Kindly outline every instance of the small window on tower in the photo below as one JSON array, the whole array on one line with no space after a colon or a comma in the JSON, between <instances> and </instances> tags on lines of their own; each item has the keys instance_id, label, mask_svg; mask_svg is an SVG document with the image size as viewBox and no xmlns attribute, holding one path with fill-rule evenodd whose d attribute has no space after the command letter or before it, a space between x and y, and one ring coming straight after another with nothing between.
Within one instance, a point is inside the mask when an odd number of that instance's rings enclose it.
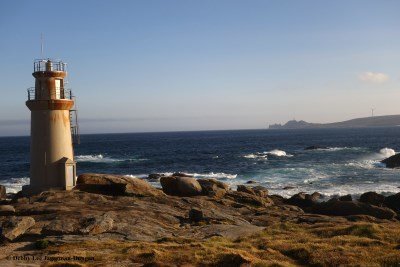
<instances>
[{"instance_id":1,"label":"small window on tower","mask_svg":"<svg viewBox=\"0 0 400 267\"><path fill-rule=\"evenodd\" d=\"M58 79L56 79L55 82L55 99L60 99L61 97L61 81Z\"/></svg>"}]
</instances>

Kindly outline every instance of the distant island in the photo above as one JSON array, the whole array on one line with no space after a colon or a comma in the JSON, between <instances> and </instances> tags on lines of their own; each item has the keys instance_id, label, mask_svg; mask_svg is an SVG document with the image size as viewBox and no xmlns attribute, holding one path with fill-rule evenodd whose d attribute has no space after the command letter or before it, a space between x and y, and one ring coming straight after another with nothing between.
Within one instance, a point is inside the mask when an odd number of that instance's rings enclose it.
<instances>
[{"instance_id":1,"label":"distant island","mask_svg":"<svg viewBox=\"0 0 400 267\"><path fill-rule=\"evenodd\" d=\"M400 115L387 115L385 116L379 116L359 118L349 120L340 122L330 123L310 123L303 120L298 121L296 120L291 120L284 124L275 124L269 125L269 129L300 129L323 128L346 128L369 127L373 127L396 126L400 126Z\"/></svg>"}]
</instances>

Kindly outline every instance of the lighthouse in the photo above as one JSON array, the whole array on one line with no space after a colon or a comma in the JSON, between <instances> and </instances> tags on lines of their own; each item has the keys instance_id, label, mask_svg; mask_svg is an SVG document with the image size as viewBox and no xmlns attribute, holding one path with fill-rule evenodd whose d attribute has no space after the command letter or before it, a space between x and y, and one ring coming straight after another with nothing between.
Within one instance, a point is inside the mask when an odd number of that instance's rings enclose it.
<instances>
[{"instance_id":1,"label":"lighthouse","mask_svg":"<svg viewBox=\"0 0 400 267\"><path fill-rule=\"evenodd\" d=\"M65 79L67 75L66 66L65 62L46 59L34 60L34 71L32 74L35 79L35 87L28 88L28 99L25 104L31 112L30 167L30 184L23 187L23 193L29 195L52 189L63 190L70 190L75 186L76 180L76 164L74 160L73 142L76 136L78 127L70 122L76 117L76 110L74 110L74 98L70 89L65 88L66 83Z\"/></svg>"}]
</instances>

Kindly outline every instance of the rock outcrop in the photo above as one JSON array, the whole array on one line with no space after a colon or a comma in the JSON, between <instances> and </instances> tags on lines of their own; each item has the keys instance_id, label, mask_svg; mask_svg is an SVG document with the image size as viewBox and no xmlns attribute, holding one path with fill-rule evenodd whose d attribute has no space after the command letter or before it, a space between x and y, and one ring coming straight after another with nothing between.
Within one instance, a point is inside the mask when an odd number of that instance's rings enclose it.
<instances>
[{"instance_id":1,"label":"rock outcrop","mask_svg":"<svg viewBox=\"0 0 400 267\"><path fill-rule=\"evenodd\" d=\"M381 161L381 162L385 164L387 168L399 168L400 166L400 153L395 155L394 155Z\"/></svg>"},{"instance_id":2,"label":"rock outcrop","mask_svg":"<svg viewBox=\"0 0 400 267\"><path fill-rule=\"evenodd\" d=\"M365 203L372 205L378 206L382 206L385 200L385 197L382 195L375 192L366 192L361 195L359 201Z\"/></svg>"},{"instance_id":3,"label":"rock outcrop","mask_svg":"<svg viewBox=\"0 0 400 267\"><path fill-rule=\"evenodd\" d=\"M30 228L35 224L35 220L31 217L19 217L14 216L10 217L6 217L1 226L1 229L0 233L2 238L8 240L8 241L12 241L22 235Z\"/></svg>"},{"instance_id":4,"label":"rock outcrop","mask_svg":"<svg viewBox=\"0 0 400 267\"><path fill-rule=\"evenodd\" d=\"M312 206L308 211L312 213L337 216L362 215L369 215L381 219L391 219L395 217L396 213L392 210L388 208L375 206L360 202L356 202L344 201L333 200L333 201L322 202Z\"/></svg>"},{"instance_id":5,"label":"rock outcrop","mask_svg":"<svg viewBox=\"0 0 400 267\"><path fill-rule=\"evenodd\" d=\"M384 201L384 205L400 213L400 193L395 194L390 196L387 196Z\"/></svg>"},{"instance_id":6,"label":"rock outcrop","mask_svg":"<svg viewBox=\"0 0 400 267\"><path fill-rule=\"evenodd\" d=\"M197 181L200 185L202 189L202 194L208 196L220 198L224 196L227 192L229 190L229 186L226 184L215 179L209 178L211 179L198 179Z\"/></svg>"},{"instance_id":7,"label":"rock outcrop","mask_svg":"<svg viewBox=\"0 0 400 267\"><path fill-rule=\"evenodd\" d=\"M148 183L142 179L117 175L103 174L98 174L88 173L79 175L76 188L82 191L111 195L116 195L137 196L141 197L146 196L157 196L162 194L161 191L153 187Z\"/></svg>"},{"instance_id":8,"label":"rock outcrop","mask_svg":"<svg viewBox=\"0 0 400 267\"><path fill-rule=\"evenodd\" d=\"M202 188L198 181L195 178L182 176L166 176L160 178L160 182L164 193L168 195L186 197L201 195L202 193Z\"/></svg>"}]
</instances>

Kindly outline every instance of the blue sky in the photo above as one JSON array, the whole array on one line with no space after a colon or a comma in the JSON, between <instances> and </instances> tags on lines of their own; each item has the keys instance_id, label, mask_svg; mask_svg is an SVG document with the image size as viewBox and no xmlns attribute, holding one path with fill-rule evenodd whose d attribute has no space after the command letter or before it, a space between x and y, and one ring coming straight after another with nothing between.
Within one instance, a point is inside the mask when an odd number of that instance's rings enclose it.
<instances>
[{"instance_id":1,"label":"blue sky","mask_svg":"<svg viewBox=\"0 0 400 267\"><path fill-rule=\"evenodd\" d=\"M283 122L295 118L315 122L331 122L369 115L373 106L376 115L399 114L398 101L400 97L400 1L281 1L231 1L155 1L138 1L0 1L0 73L0 135L29 135L29 111L25 105L27 88L33 86L33 60L40 57L40 33L44 34L44 57L59 58L68 63L70 86L77 96L82 133L264 128L270 123Z\"/></svg>"}]
</instances>

